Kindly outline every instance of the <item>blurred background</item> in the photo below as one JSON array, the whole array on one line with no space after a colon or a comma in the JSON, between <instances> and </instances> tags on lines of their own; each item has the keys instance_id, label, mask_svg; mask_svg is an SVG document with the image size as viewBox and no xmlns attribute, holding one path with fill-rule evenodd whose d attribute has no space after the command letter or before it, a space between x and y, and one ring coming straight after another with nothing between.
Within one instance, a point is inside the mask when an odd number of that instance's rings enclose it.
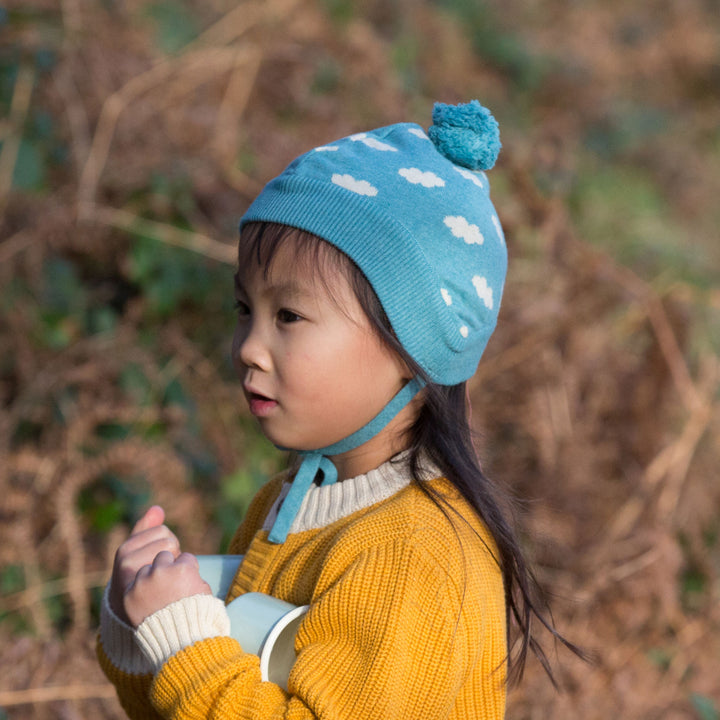
<instances>
[{"instance_id":1,"label":"blurred background","mask_svg":"<svg viewBox=\"0 0 720 720\"><path fill-rule=\"evenodd\" d=\"M508 718L719 719L720 715L720 4L717 0L345 0L17 0L0 9L0 720L121 718L119 706L93 658L99 601L115 548L148 502L161 503L186 549L201 553L221 552L262 479L283 466L284 458L257 433L228 360L233 321L232 275L237 221L259 188L302 151L348 134L403 120L429 125L432 103L480 99L500 121L504 149L489 179L508 240L510 271L499 326L472 385L473 420L485 469L518 500L518 523L562 633L598 656L592 667L546 641L563 692L556 693L536 663L530 661L523 684L511 692Z\"/></svg>"}]
</instances>

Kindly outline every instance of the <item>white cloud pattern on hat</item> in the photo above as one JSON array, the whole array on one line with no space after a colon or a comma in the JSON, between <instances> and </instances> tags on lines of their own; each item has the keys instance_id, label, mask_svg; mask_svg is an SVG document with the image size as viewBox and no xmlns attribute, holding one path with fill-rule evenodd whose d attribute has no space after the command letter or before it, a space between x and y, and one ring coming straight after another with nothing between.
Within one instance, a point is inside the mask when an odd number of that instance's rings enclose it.
<instances>
[{"instance_id":1,"label":"white cloud pattern on hat","mask_svg":"<svg viewBox=\"0 0 720 720\"><path fill-rule=\"evenodd\" d=\"M334 173L331 179L333 183L348 190L358 194L373 197L377 195L378 191L372 184L365 180L359 180L348 174L342 174Z\"/></svg>"},{"instance_id":2,"label":"white cloud pattern on hat","mask_svg":"<svg viewBox=\"0 0 720 720\"><path fill-rule=\"evenodd\" d=\"M484 242L484 238L478 226L470 223L464 216L446 216L443 222L451 231L454 236L462 239L468 244L473 244L482 245Z\"/></svg>"},{"instance_id":3,"label":"white cloud pattern on hat","mask_svg":"<svg viewBox=\"0 0 720 720\"><path fill-rule=\"evenodd\" d=\"M418 184L428 188L445 186L445 181L433 172L429 171L424 172L417 168L414 167L410 168L402 168L398 170L398 173L408 181L413 184Z\"/></svg>"},{"instance_id":4,"label":"white cloud pattern on hat","mask_svg":"<svg viewBox=\"0 0 720 720\"><path fill-rule=\"evenodd\" d=\"M505 244L504 236L501 225L499 219L496 214L492 214L492 221L495 228L497 232L499 239Z\"/></svg>"},{"instance_id":5,"label":"white cloud pattern on hat","mask_svg":"<svg viewBox=\"0 0 720 720\"><path fill-rule=\"evenodd\" d=\"M494 305L492 288L488 284L486 277L476 275L472 279L473 284L479 297L481 298L488 309L492 310Z\"/></svg>"},{"instance_id":6,"label":"white cloud pattern on hat","mask_svg":"<svg viewBox=\"0 0 720 720\"><path fill-rule=\"evenodd\" d=\"M396 147L380 141L375 138L370 136L366 133L359 133L349 137L349 139L356 142L361 142L373 149L380 151L388 151L397 152L398 150Z\"/></svg>"},{"instance_id":7,"label":"white cloud pattern on hat","mask_svg":"<svg viewBox=\"0 0 720 720\"><path fill-rule=\"evenodd\" d=\"M332 145L328 146L321 146L314 148L315 152L321 152L338 151L339 147L336 145Z\"/></svg>"},{"instance_id":8,"label":"white cloud pattern on hat","mask_svg":"<svg viewBox=\"0 0 720 720\"><path fill-rule=\"evenodd\" d=\"M440 291L444 301L448 307L449 306L452 305L452 298L450 294L446 288L440 288Z\"/></svg>"},{"instance_id":9,"label":"white cloud pattern on hat","mask_svg":"<svg viewBox=\"0 0 720 720\"><path fill-rule=\"evenodd\" d=\"M431 139L428 136L422 129L415 127L408 128L408 132L422 139L429 140Z\"/></svg>"},{"instance_id":10,"label":"white cloud pattern on hat","mask_svg":"<svg viewBox=\"0 0 720 720\"><path fill-rule=\"evenodd\" d=\"M484 186L483 180L484 174L476 173L464 168L453 165L453 168L461 175L465 178L471 181L479 187L483 188Z\"/></svg>"}]
</instances>

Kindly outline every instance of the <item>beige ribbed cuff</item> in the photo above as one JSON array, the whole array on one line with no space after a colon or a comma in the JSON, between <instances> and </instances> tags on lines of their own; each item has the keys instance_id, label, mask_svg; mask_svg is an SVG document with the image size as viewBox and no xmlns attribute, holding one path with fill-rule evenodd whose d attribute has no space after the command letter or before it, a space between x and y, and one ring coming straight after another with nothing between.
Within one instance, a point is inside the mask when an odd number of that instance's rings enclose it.
<instances>
[{"instance_id":1,"label":"beige ribbed cuff","mask_svg":"<svg viewBox=\"0 0 720 720\"><path fill-rule=\"evenodd\" d=\"M121 620L113 611L109 602L109 594L110 584L108 583L104 593L101 608L100 638L104 652L115 667L126 673L138 675L152 673L152 667L140 650L135 640L135 629Z\"/></svg>"},{"instance_id":2,"label":"beige ribbed cuff","mask_svg":"<svg viewBox=\"0 0 720 720\"><path fill-rule=\"evenodd\" d=\"M151 667L151 672L157 673L163 664L176 653L198 641L214 637L230 635L230 621L223 601L209 594L198 594L175 602L149 616L140 624L135 632L135 642L142 652L144 657Z\"/></svg>"}]
</instances>

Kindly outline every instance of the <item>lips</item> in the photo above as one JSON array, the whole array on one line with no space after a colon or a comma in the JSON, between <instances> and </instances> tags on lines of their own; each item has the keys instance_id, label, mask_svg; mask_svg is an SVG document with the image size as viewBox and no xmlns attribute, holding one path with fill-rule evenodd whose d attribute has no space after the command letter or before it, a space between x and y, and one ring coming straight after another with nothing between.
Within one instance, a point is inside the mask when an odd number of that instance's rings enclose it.
<instances>
[{"instance_id":1,"label":"lips","mask_svg":"<svg viewBox=\"0 0 720 720\"><path fill-rule=\"evenodd\" d=\"M278 405L277 401L259 393L246 388L246 395L250 411L255 417L265 417Z\"/></svg>"}]
</instances>

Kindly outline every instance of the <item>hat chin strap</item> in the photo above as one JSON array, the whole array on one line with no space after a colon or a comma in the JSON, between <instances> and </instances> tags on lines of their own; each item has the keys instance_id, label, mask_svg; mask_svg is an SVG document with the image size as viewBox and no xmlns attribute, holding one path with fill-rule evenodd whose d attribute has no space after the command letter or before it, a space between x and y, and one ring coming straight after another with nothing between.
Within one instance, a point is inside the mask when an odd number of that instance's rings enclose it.
<instances>
[{"instance_id":1,"label":"hat chin strap","mask_svg":"<svg viewBox=\"0 0 720 720\"><path fill-rule=\"evenodd\" d=\"M424 386L424 382L416 377L409 381L372 420L346 438L326 447L310 451L299 451L302 461L287 495L283 501L268 538L272 543L283 543L287 537L290 528L300 509L303 499L313 482L318 470L322 470L324 475L322 486L329 485L337 482L337 470L329 456L339 454L357 448L378 434L398 415Z\"/></svg>"}]
</instances>

